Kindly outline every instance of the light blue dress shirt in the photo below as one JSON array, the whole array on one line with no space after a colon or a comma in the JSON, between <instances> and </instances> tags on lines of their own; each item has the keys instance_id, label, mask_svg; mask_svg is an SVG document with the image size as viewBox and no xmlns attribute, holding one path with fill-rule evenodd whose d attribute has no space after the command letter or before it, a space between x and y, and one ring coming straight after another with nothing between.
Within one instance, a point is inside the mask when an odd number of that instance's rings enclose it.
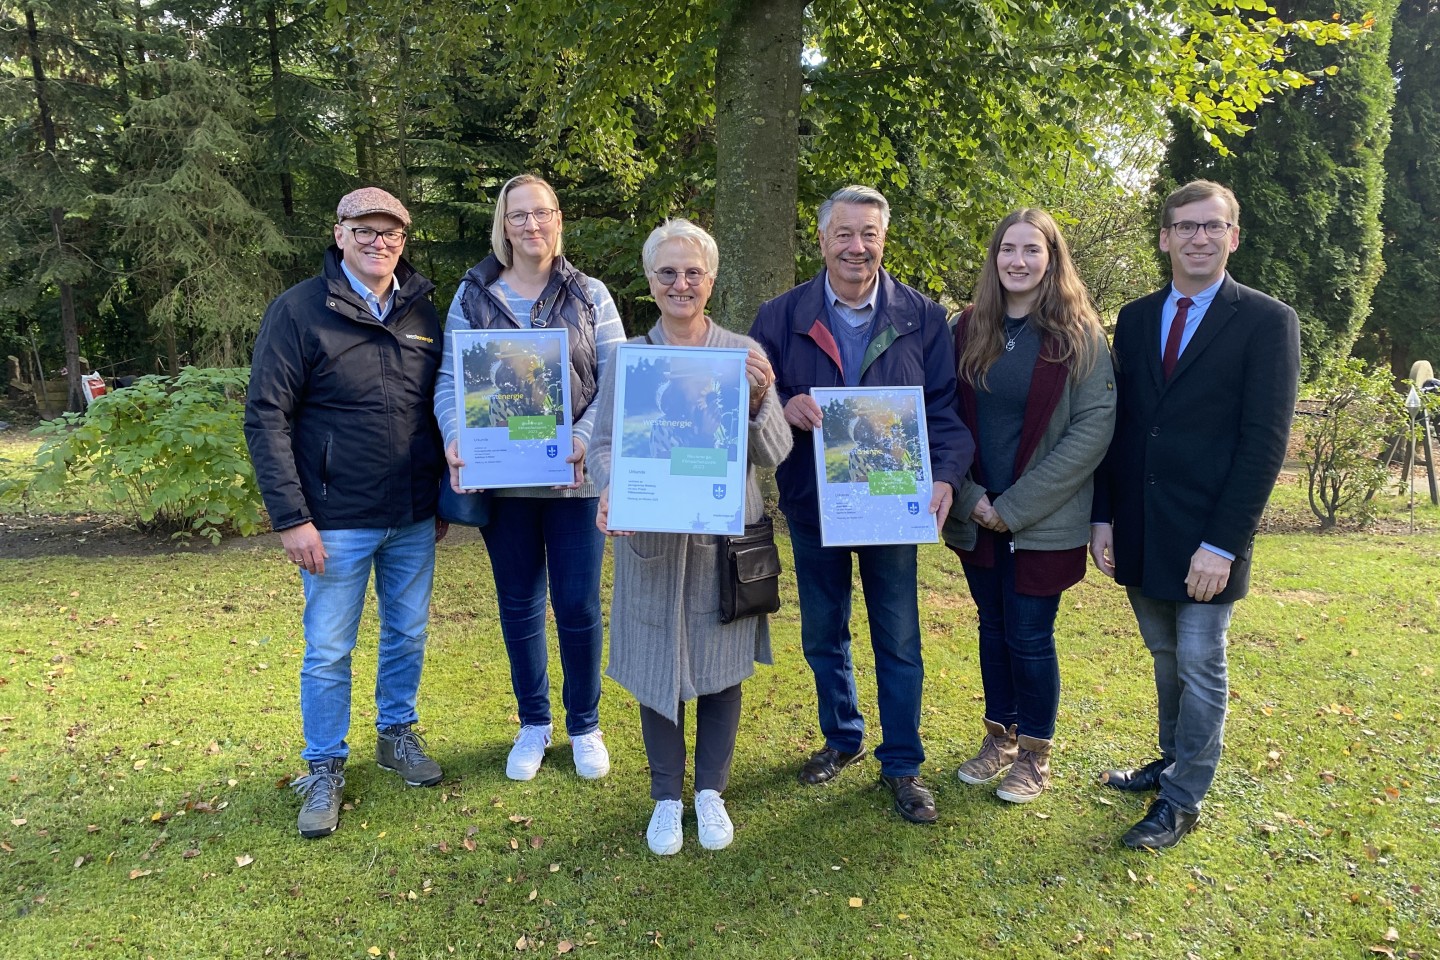
<instances>
[{"instance_id":1,"label":"light blue dress shirt","mask_svg":"<svg viewBox=\"0 0 1440 960\"><path fill-rule=\"evenodd\" d=\"M1221 279L1211 286L1188 298L1192 300L1181 337L1179 352L1182 355L1225 279L1223 275ZM1160 335L1160 347L1162 360L1164 353L1164 347L1168 339L1174 319L1178 311L1178 301L1183 296L1172 286L1162 308Z\"/></svg>"},{"instance_id":2,"label":"light blue dress shirt","mask_svg":"<svg viewBox=\"0 0 1440 960\"><path fill-rule=\"evenodd\" d=\"M390 291L384 302L358 279L342 259L341 266L344 274L353 289L366 303L374 316L383 323L386 319L395 300L395 296L399 287L398 281L392 274Z\"/></svg>"},{"instance_id":3,"label":"light blue dress shirt","mask_svg":"<svg viewBox=\"0 0 1440 960\"><path fill-rule=\"evenodd\" d=\"M1193 337L1208 308L1214 300L1226 277L1222 275L1221 279L1205 289L1190 297L1192 304L1187 314L1184 330L1182 331L1179 354L1183 355L1184 351ZM1178 301L1183 296L1172 286L1162 308L1160 339L1162 360L1165 346L1178 309ZM1203 541L1200 546L1231 561L1236 559L1235 555Z\"/></svg>"}]
</instances>

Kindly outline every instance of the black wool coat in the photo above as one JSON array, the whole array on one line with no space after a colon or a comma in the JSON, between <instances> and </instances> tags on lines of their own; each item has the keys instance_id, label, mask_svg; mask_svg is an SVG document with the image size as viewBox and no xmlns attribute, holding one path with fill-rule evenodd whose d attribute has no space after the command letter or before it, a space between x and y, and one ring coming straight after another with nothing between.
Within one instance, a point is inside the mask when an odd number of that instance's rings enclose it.
<instances>
[{"instance_id":1,"label":"black wool coat","mask_svg":"<svg viewBox=\"0 0 1440 960\"><path fill-rule=\"evenodd\" d=\"M1185 580L1193 552L1204 542L1236 555L1227 587L1212 602L1231 603L1248 593L1254 535L1284 459L1298 386L1299 331L1297 314L1290 306L1234 281L1228 274L1168 381L1161 372L1160 315L1169 287L1130 303L1120 310L1113 346L1117 391L1117 420L1113 441L1096 479L1093 521L1113 523L1113 551L1117 581L1157 600L1188 601Z\"/></svg>"}]
</instances>

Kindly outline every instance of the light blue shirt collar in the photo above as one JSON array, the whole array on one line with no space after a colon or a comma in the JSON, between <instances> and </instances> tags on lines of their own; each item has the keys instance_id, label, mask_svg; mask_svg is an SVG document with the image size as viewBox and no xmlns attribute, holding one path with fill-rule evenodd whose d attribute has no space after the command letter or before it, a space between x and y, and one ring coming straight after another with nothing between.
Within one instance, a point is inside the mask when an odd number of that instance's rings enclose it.
<instances>
[{"instance_id":1,"label":"light blue shirt collar","mask_svg":"<svg viewBox=\"0 0 1440 960\"><path fill-rule=\"evenodd\" d=\"M1210 286L1189 297L1194 302L1190 310L1190 316L1198 316L1203 314L1216 297L1228 274L1222 274L1221 278ZM1177 308L1178 300L1184 296L1175 289L1172 282L1166 306L1172 313Z\"/></svg>"},{"instance_id":2,"label":"light blue shirt collar","mask_svg":"<svg viewBox=\"0 0 1440 960\"><path fill-rule=\"evenodd\" d=\"M827 306L831 311L839 314L845 321L853 326L865 325L874 315L878 300L879 283L878 275L867 298L860 305L852 306L839 297L831 285L827 271L824 282Z\"/></svg>"},{"instance_id":3,"label":"light blue shirt collar","mask_svg":"<svg viewBox=\"0 0 1440 960\"><path fill-rule=\"evenodd\" d=\"M392 274L390 290L384 302L358 279L344 261L342 256L341 264L342 270L352 288L364 301L377 320L384 321L394 303L399 287L398 279Z\"/></svg>"}]
</instances>

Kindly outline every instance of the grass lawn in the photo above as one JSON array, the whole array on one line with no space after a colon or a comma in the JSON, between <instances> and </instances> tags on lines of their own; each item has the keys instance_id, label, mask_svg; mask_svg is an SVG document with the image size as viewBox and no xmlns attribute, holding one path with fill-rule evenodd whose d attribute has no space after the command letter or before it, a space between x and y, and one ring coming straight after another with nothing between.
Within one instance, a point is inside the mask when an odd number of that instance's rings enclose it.
<instances>
[{"instance_id":1,"label":"grass lawn","mask_svg":"<svg viewBox=\"0 0 1440 960\"><path fill-rule=\"evenodd\" d=\"M629 956L764 957L1372 957L1440 957L1440 736L1438 511L1423 508L1421 534L1263 535L1254 591L1237 609L1231 648L1232 701L1225 759L1196 834L1160 856L1124 850L1117 837L1143 813L1145 800L1097 786L1100 769L1155 754L1150 666L1121 591L1095 575L1065 596L1060 621L1063 691L1052 792L1020 808L953 777L983 732L973 614L956 560L938 547L922 552L922 608L927 664L923 732L942 822L926 829L897 818L869 760L821 789L796 784L798 762L818 744L812 682L800 652L793 572L775 629L776 662L750 680L728 804L737 827L733 847L715 854L699 849L688 808L685 849L671 859L650 855L643 836L651 805L635 703L607 680L601 708L614 771L595 784L576 778L562 733L535 781L512 784L502 772L515 722L484 548L476 538L442 545L420 714L432 749L448 774L441 787L414 790L373 765L374 608L362 624L346 796L352 806L331 838L301 841L288 779L302 770L297 694L301 600L294 570L273 547L238 546L124 557L0 558L0 956L116 958ZM867 716L875 720L872 658L860 652L858 673ZM1298 505L1294 487L1280 490L1281 513Z\"/></svg>"}]
</instances>

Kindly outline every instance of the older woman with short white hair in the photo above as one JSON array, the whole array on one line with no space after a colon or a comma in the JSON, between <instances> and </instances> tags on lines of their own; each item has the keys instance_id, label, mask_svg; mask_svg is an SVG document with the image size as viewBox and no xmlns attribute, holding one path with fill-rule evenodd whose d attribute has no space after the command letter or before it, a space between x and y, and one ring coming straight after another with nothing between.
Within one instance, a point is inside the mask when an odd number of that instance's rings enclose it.
<instances>
[{"instance_id":1,"label":"older woman with short white hair","mask_svg":"<svg viewBox=\"0 0 1440 960\"><path fill-rule=\"evenodd\" d=\"M706 849L722 849L733 840L733 827L721 796L728 782L741 713L741 683L753 673L755 662L771 663L768 622L764 614L721 624L719 610L719 568L726 538L716 536L614 531L607 527L612 424L616 375L613 364L604 379L597 403L600 412L588 465L601 491L597 526L614 538L614 590L610 616L610 659L606 673L638 699L655 808L646 835L651 850L660 855L675 854L682 846L683 787L686 762L684 731L685 701L696 700L694 790L699 842ZM709 233L685 220L670 220L651 233L643 248L643 265L661 317L648 333L631 343L748 349L749 418L745 522L756 523L763 515L763 499L755 477L755 466L773 467L784 459L794 442L774 389L774 372L760 347L748 337L718 326L704 313L718 271L718 249Z\"/></svg>"}]
</instances>

